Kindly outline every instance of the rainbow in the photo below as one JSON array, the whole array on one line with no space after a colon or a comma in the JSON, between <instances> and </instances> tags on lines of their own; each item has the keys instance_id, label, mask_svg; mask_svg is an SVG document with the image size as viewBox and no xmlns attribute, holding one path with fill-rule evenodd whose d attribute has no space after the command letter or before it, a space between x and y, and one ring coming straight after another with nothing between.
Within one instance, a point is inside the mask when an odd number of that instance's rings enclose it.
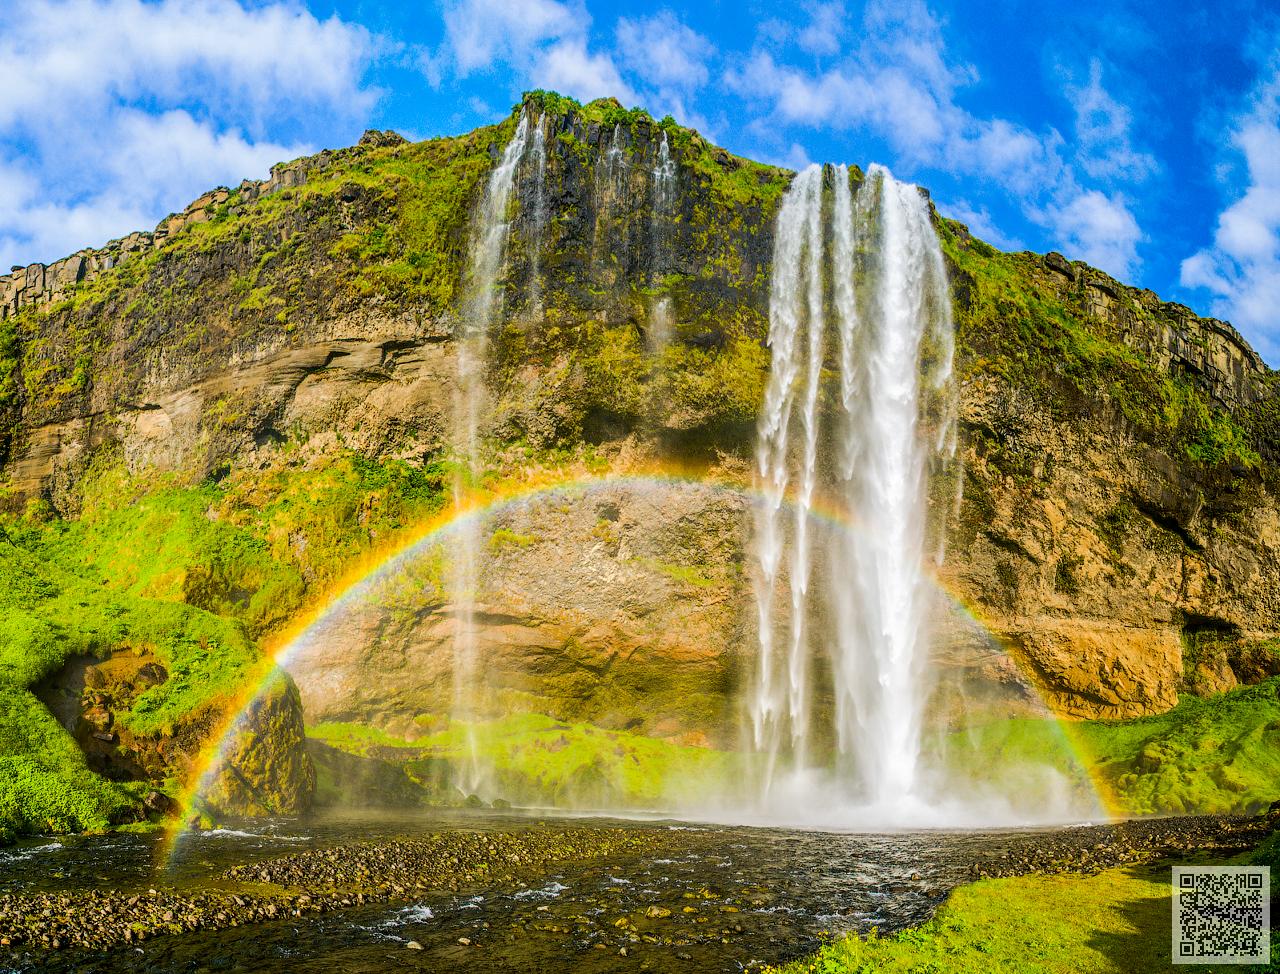
<instances>
[{"instance_id":1,"label":"rainbow","mask_svg":"<svg viewBox=\"0 0 1280 974\"><path fill-rule=\"evenodd\" d=\"M167 867L178 841L195 815L200 797L219 772L241 718L276 675L326 623L365 598L377 584L417 558L448 533L477 520L483 520L526 502L557 494L579 494L606 487L631 486L650 489L673 486L700 486L760 504L767 499L764 493L741 480L723 476L710 476L703 470L668 464L602 472L579 469L525 471L521 477L472 491L458 502L391 539L389 543L366 554L330 587L327 593L265 644L262 666L249 677L195 762L188 784L180 796L177 823L166 835L156 861L161 868ZM828 497L815 494L810 505L810 517L833 529L842 531L859 530L855 519L845 506ZM1080 766L1087 769L1100 803L1109 816L1114 814L1107 798L1109 791L1079 738L1064 730L1064 739ZM980 612L948 592L934 572L931 579L953 608L984 633L991 633Z\"/></svg>"}]
</instances>

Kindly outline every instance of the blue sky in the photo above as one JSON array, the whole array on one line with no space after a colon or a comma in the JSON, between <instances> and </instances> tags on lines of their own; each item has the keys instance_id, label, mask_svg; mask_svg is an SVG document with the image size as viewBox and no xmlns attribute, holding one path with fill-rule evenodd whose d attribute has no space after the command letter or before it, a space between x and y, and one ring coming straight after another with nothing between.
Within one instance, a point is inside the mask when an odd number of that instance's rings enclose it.
<instances>
[{"instance_id":1,"label":"blue sky","mask_svg":"<svg viewBox=\"0 0 1280 974\"><path fill-rule=\"evenodd\" d=\"M737 153L794 167L809 161L880 162L931 189L941 209L999 247L1061 250L1169 298L1233 321L1273 365L1280 359L1280 5L1254 2L1191 4L1083 0L1077 3L806 0L790 3L714 0L668 6L595 0L447 0L421 3L325 0L5 0L0 48L0 266L51 259L155 223L211 186L264 175L272 161L354 142L366 127L394 128L413 138L462 131L503 117L525 89L545 86L585 99L607 94L677 118Z\"/></svg>"}]
</instances>

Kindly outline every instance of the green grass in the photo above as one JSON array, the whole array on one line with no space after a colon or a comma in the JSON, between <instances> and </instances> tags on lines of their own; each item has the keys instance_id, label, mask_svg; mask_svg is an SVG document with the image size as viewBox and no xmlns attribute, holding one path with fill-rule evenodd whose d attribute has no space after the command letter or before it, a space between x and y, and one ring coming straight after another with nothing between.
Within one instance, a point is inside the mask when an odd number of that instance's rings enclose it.
<instances>
[{"instance_id":1,"label":"green grass","mask_svg":"<svg viewBox=\"0 0 1280 974\"><path fill-rule=\"evenodd\" d=\"M489 539L488 546L491 552L499 554L507 550L517 550L527 548L537 543L538 539L535 535L518 533L506 528L499 528L494 530Z\"/></svg>"},{"instance_id":2,"label":"green grass","mask_svg":"<svg viewBox=\"0 0 1280 974\"><path fill-rule=\"evenodd\" d=\"M353 754L368 754L371 748L423 749L424 757L406 760L407 771L429 788L442 779L461 780L460 768L468 761L472 740L482 767L493 769L495 794L513 803L590 807L624 804L634 807L662 808L692 786L715 791L715 781L730 782L736 759L724 753L575 722L559 721L541 714L523 713L488 722L467 723L453 720L446 728L426 733L412 741L394 737L377 728L347 723L321 723L308 728L309 737Z\"/></svg>"},{"instance_id":3,"label":"green grass","mask_svg":"<svg viewBox=\"0 0 1280 974\"><path fill-rule=\"evenodd\" d=\"M26 689L55 671L72 655L100 655L121 645L153 649L168 670L171 679L139 696L130 712L118 716L137 733L168 732L181 717L209 701L233 690L259 654L238 624L185 604L138 598L118 592L71 573L41 552L35 553L9 541L0 543L0 632L10 636L0 643L0 685Z\"/></svg>"},{"instance_id":4,"label":"green grass","mask_svg":"<svg viewBox=\"0 0 1280 974\"><path fill-rule=\"evenodd\" d=\"M99 830L134 809L136 800L124 787L104 781L89 770L77 745L39 701L26 689L0 683L0 841L11 840L19 834Z\"/></svg>"},{"instance_id":5,"label":"green grass","mask_svg":"<svg viewBox=\"0 0 1280 974\"><path fill-rule=\"evenodd\" d=\"M1251 811L1280 798L1280 677L1209 699L1183 695L1176 709L1161 715L1118 721L1058 722L1032 719L998 721L967 731L969 748L956 750L968 763L966 771L981 781L984 767L1003 767L1010 763L1043 763L1054 767L1079 786L1084 784L1076 752L1090 762L1098 779L1104 784L1114 811L1132 815L1235 812ZM1074 743L1072 748L1063 747L1063 730Z\"/></svg>"},{"instance_id":6,"label":"green grass","mask_svg":"<svg viewBox=\"0 0 1280 974\"><path fill-rule=\"evenodd\" d=\"M847 937L825 946L813 957L774 969L779 974L862 974L868 972L927 974L1155 974L1175 970L1171 963L1169 866L1111 869L1092 876L1040 875L985 880L957 889L931 922L892 936ZM1208 965L1196 970L1257 971L1257 967Z\"/></svg>"},{"instance_id":7,"label":"green grass","mask_svg":"<svg viewBox=\"0 0 1280 974\"><path fill-rule=\"evenodd\" d=\"M1152 974L1177 970L1170 961L1171 862L1110 869L1094 875L1031 875L1000 879L986 879L956 889L932 921L892 936L848 936L824 946L814 956L771 970L772 974L869 974L873 972L910 972L914 974ZM1280 891L1280 833L1274 833L1258 847L1228 862L1270 866L1273 904ZM1274 974L1280 970L1279 937L1273 928L1271 965L1196 965L1195 969L1246 974Z\"/></svg>"},{"instance_id":8,"label":"green grass","mask_svg":"<svg viewBox=\"0 0 1280 974\"><path fill-rule=\"evenodd\" d=\"M226 709L256 672L262 656L253 638L286 623L313 596L402 527L430 515L443 503L440 471L343 457L323 469L229 477L220 483L185 486L175 477L133 478L107 463L84 478L82 517L74 522L50 517L42 505L33 505L25 516L7 519L0 535L0 759L8 770L0 786L0 835L101 828L135 805L129 791L101 780L87 768L80 750L30 690L76 655L100 657L123 647L153 652L168 672L168 680L140 694L115 721L139 736L166 736L205 708Z\"/></svg>"},{"instance_id":9,"label":"green grass","mask_svg":"<svg viewBox=\"0 0 1280 974\"><path fill-rule=\"evenodd\" d=\"M644 559L643 564L650 569L660 573L680 584L692 586L696 588L705 588L713 586L717 583L696 566L675 564L652 559Z\"/></svg>"},{"instance_id":10,"label":"green grass","mask_svg":"<svg viewBox=\"0 0 1280 974\"><path fill-rule=\"evenodd\" d=\"M219 483L185 486L176 476L131 477L110 464L88 476L83 483L83 509L80 519L16 523L10 532L39 555L113 591L137 597L184 602L241 622L253 637L278 629L302 608L310 591L322 590L378 544L388 541L398 530L429 517L444 504L444 473L441 469L413 467L399 461L372 463L353 456L339 456L323 468L236 474Z\"/></svg>"}]
</instances>

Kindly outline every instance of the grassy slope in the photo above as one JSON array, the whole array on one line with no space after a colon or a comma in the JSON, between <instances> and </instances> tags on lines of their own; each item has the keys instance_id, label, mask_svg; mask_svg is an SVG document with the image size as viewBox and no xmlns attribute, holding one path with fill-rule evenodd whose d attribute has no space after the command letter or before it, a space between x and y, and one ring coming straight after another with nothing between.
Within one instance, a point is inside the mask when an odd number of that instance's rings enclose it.
<instances>
[{"instance_id":1,"label":"grassy slope","mask_svg":"<svg viewBox=\"0 0 1280 974\"><path fill-rule=\"evenodd\" d=\"M561 722L540 714L517 714L495 722L468 725L458 722L410 741L362 725L323 723L309 728L309 735L324 743L355 754L367 754L371 747L423 749L424 756L405 765L409 775L426 788L425 797L457 798L452 788L438 789L441 779L458 780L458 772L469 759L469 741L473 741L480 763L494 770L499 794L518 804L553 804L584 807L621 804L634 808L663 808L685 788L698 787L703 794L716 791L715 781L729 782L735 765L732 755L579 723Z\"/></svg>"},{"instance_id":2,"label":"grassy slope","mask_svg":"<svg viewBox=\"0 0 1280 974\"><path fill-rule=\"evenodd\" d=\"M323 469L184 487L163 478L129 479L110 466L86 480L84 516L78 521L45 518L37 507L25 517L9 519L0 548L0 834L97 829L134 809L137 790L105 782L87 768L77 745L29 690L74 655L100 656L119 647L146 647L159 655L171 678L143 694L117 720L138 734L167 734L186 717L205 707L221 707L235 698L261 656L252 636L270 632L307 604L304 571L320 591L352 562L404 524L423 518L442 503L438 477L431 471L345 458Z\"/></svg>"},{"instance_id":3,"label":"grassy slope","mask_svg":"<svg viewBox=\"0 0 1280 974\"><path fill-rule=\"evenodd\" d=\"M1095 875L1030 875L1016 878L983 880L956 890L931 922L890 937L849 937L830 943L812 957L776 969L774 974L860 974L864 972L928 972L932 974L1152 974L1182 969L1246 972L1280 972L1280 931L1273 931L1271 966L1203 965L1177 969L1170 962L1170 905L1169 864L1110 869ZM1273 901L1280 881L1280 835L1273 835L1263 846L1233 862L1271 865Z\"/></svg>"},{"instance_id":4,"label":"grassy slope","mask_svg":"<svg viewBox=\"0 0 1280 974\"><path fill-rule=\"evenodd\" d=\"M1178 707L1166 714L1129 720L1072 722L1062 725L1083 758L1090 761L1115 810L1130 815L1229 812L1265 806L1280 797L1280 677L1238 689L1212 699L1183 696ZM1049 722L1027 719L994 722L971 732L973 765L968 771L981 781L985 755L1001 754L1008 760L1049 763L1069 777L1078 773L1062 747L1060 730Z\"/></svg>"},{"instance_id":5,"label":"grassy slope","mask_svg":"<svg viewBox=\"0 0 1280 974\"><path fill-rule=\"evenodd\" d=\"M226 691L257 655L238 625L189 606L141 599L107 589L65 570L28 547L21 535L0 542L0 835L36 831L64 831L99 828L131 810L134 798L127 789L102 781L88 769L77 745L29 689L60 667L67 657L78 654L94 655L117 646L146 646L160 656L172 679L140 696L131 711L118 717L130 729L143 734L170 729L175 721Z\"/></svg>"}]
</instances>

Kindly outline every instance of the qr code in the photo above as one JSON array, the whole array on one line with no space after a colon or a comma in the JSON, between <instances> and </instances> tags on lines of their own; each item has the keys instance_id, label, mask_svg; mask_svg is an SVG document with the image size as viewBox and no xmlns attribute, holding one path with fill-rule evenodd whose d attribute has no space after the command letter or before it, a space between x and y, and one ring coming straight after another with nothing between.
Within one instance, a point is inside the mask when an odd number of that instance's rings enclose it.
<instances>
[{"instance_id":1,"label":"qr code","mask_svg":"<svg viewBox=\"0 0 1280 974\"><path fill-rule=\"evenodd\" d=\"M1270 961L1270 868L1263 866L1173 867L1173 963L1180 964L1266 964Z\"/></svg>"}]
</instances>

